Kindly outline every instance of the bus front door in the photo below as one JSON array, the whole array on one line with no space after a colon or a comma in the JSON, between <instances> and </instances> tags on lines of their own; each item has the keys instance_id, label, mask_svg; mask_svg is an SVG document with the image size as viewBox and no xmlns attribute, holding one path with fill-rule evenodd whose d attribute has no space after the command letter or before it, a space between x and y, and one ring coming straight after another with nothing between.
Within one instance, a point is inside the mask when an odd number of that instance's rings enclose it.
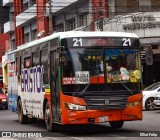
<instances>
[{"instance_id":1,"label":"bus front door","mask_svg":"<svg viewBox=\"0 0 160 140\"><path fill-rule=\"evenodd\" d=\"M57 60L55 59L57 58L56 55L59 55L55 52L57 51L54 51L50 53L50 81L51 85L50 83L51 87L50 86L51 90L51 101L52 111L53 121L56 122L60 122L60 110L59 112L60 108L59 110L60 106L59 88L58 77L58 67L59 65Z\"/></svg>"}]
</instances>

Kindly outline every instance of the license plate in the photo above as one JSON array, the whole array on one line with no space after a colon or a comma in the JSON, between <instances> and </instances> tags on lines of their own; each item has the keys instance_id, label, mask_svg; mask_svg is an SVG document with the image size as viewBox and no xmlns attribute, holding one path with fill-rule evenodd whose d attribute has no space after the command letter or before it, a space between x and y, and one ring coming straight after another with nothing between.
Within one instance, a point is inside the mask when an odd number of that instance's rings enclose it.
<instances>
[{"instance_id":1,"label":"license plate","mask_svg":"<svg viewBox=\"0 0 160 140\"><path fill-rule=\"evenodd\" d=\"M156 105L160 105L160 101L158 100L154 100L154 104Z\"/></svg>"},{"instance_id":2,"label":"license plate","mask_svg":"<svg viewBox=\"0 0 160 140\"><path fill-rule=\"evenodd\" d=\"M157 102L156 105L160 105L160 102Z\"/></svg>"},{"instance_id":3,"label":"license plate","mask_svg":"<svg viewBox=\"0 0 160 140\"><path fill-rule=\"evenodd\" d=\"M98 118L98 122L104 122L108 121L108 116L103 116Z\"/></svg>"}]
</instances>

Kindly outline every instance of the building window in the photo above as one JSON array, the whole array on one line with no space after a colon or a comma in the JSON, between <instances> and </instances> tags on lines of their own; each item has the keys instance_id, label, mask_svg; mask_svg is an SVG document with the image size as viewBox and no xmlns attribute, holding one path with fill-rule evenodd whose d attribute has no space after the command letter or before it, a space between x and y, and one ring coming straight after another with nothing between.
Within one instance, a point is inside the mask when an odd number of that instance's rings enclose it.
<instances>
[{"instance_id":1,"label":"building window","mask_svg":"<svg viewBox=\"0 0 160 140\"><path fill-rule=\"evenodd\" d=\"M23 11L27 10L28 8L28 2L27 2L23 4Z\"/></svg>"},{"instance_id":2,"label":"building window","mask_svg":"<svg viewBox=\"0 0 160 140\"><path fill-rule=\"evenodd\" d=\"M29 33L26 33L24 36L24 41L25 43L29 42Z\"/></svg>"},{"instance_id":3,"label":"building window","mask_svg":"<svg viewBox=\"0 0 160 140\"><path fill-rule=\"evenodd\" d=\"M128 13L130 13L137 12L139 8L139 0L127 0L127 9Z\"/></svg>"},{"instance_id":4,"label":"building window","mask_svg":"<svg viewBox=\"0 0 160 140\"><path fill-rule=\"evenodd\" d=\"M14 14L15 13L11 12L9 14L9 19L10 21L14 21Z\"/></svg>"},{"instance_id":5,"label":"building window","mask_svg":"<svg viewBox=\"0 0 160 140\"><path fill-rule=\"evenodd\" d=\"M127 1L125 0L116 0L115 3L115 9L116 15L119 15L127 13Z\"/></svg>"},{"instance_id":6,"label":"building window","mask_svg":"<svg viewBox=\"0 0 160 140\"><path fill-rule=\"evenodd\" d=\"M139 0L116 0L115 2L115 6L116 14L119 15L129 13L137 12L139 8Z\"/></svg>"},{"instance_id":7,"label":"building window","mask_svg":"<svg viewBox=\"0 0 160 140\"><path fill-rule=\"evenodd\" d=\"M88 13L84 13L80 15L79 18L79 27L83 26L87 26L88 24Z\"/></svg>"},{"instance_id":8,"label":"building window","mask_svg":"<svg viewBox=\"0 0 160 140\"><path fill-rule=\"evenodd\" d=\"M30 2L30 6L32 6L36 4L36 0L31 0Z\"/></svg>"},{"instance_id":9,"label":"building window","mask_svg":"<svg viewBox=\"0 0 160 140\"><path fill-rule=\"evenodd\" d=\"M49 83L48 74L48 49L45 49L41 51L40 62L41 60L41 67L42 65L44 69L43 78L43 84L48 84Z\"/></svg>"},{"instance_id":10,"label":"building window","mask_svg":"<svg viewBox=\"0 0 160 140\"><path fill-rule=\"evenodd\" d=\"M40 65L40 61L39 56L40 58L40 52L38 50L37 52L33 52L32 57L32 61L33 67Z\"/></svg>"},{"instance_id":11,"label":"building window","mask_svg":"<svg viewBox=\"0 0 160 140\"><path fill-rule=\"evenodd\" d=\"M139 0L139 11L142 12L147 12L151 11L151 0Z\"/></svg>"},{"instance_id":12,"label":"building window","mask_svg":"<svg viewBox=\"0 0 160 140\"><path fill-rule=\"evenodd\" d=\"M74 30L76 28L75 19L76 18L71 18L73 19L69 19L67 22L67 29L65 30L69 31Z\"/></svg>"},{"instance_id":13,"label":"building window","mask_svg":"<svg viewBox=\"0 0 160 140\"><path fill-rule=\"evenodd\" d=\"M33 30L31 32L32 37L31 35L31 40L35 40L37 37L37 29Z\"/></svg>"},{"instance_id":14,"label":"building window","mask_svg":"<svg viewBox=\"0 0 160 140\"><path fill-rule=\"evenodd\" d=\"M0 22L0 33L4 33L4 21L2 20L0 20L1 24Z\"/></svg>"},{"instance_id":15,"label":"building window","mask_svg":"<svg viewBox=\"0 0 160 140\"><path fill-rule=\"evenodd\" d=\"M64 27L63 23L59 23L61 24L56 25L56 31L59 32L64 31Z\"/></svg>"},{"instance_id":16,"label":"building window","mask_svg":"<svg viewBox=\"0 0 160 140\"><path fill-rule=\"evenodd\" d=\"M151 11L160 11L160 0L151 0Z\"/></svg>"},{"instance_id":17,"label":"building window","mask_svg":"<svg viewBox=\"0 0 160 140\"><path fill-rule=\"evenodd\" d=\"M15 39L13 40L11 40L11 50L17 49L16 48L15 43Z\"/></svg>"}]
</instances>

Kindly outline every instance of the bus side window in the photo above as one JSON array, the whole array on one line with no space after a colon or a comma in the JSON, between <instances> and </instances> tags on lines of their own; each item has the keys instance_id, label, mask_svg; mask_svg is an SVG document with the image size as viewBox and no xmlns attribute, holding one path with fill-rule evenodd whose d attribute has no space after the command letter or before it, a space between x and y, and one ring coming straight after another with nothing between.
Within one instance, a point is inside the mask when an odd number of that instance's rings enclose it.
<instances>
[{"instance_id":1,"label":"bus side window","mask_svg":"<svg viewBox=\"0 0 160 140\"><path fill-rule=\"evenodd\" d=\"M20 83L20 79L21 69L21 57L16 57L16 65L15 66L16 74L18 78L18 83Z\"/></svg>"},{"instance_id":2,"label":"bus side window","mask_svg":"<svg viewBox=\"0 0 160 140\"><path fill-rule=\"evenodd\" d=\"M39 58L40 52L38 51L34 52L32 54L32 61L33 67L38 67L36 66L40 65L40 59L39 61L40 56Z\"/></svg>"},{"instance_id":3,"label":"bus side window","mask_svg":"<svg viewBox=\"0 0 160 140\"><path fill-rule=\"evenodd\" d=\"M21 72L24 68L24 58L22 57L20 58L21 66L20 64L21 70Z\"/></svg>"},{"instance_id":4,"label":"bus side window","mask_svg":"<svg viewBox=\"0 0 160 140\"><path fill-rule=\"evenodd\" d=\"M48 48L48 46L49 42L45 42L41 44L40 47L41 50Z\"/></svg>"},{"instance_id":5,"label":"bus side window","mask_svg":"<svg viewBox=\"0 0 160 140\"><path fill-rule=\"evenodd\" d=\"M19 57L16 57L16 75L19 75L19 72L18 74L19 70Z\"/></svg>"},{"instance_id":6,"label":"bus side window","mask_svg":"<svg viewBox=\"0 0 160 140\"><path fill-rule=\"evenodd\" d=\"M24 58L24 68L30 68L31 66L31 57L28 57Z\"/></svg>"},{"instance_id":7,"label":"bus side window","mask_svg":"<svg viewBox=\"0 0 160 140\"><path fill-rule=\"evenodd\" d=\"M22 63L23 61L22 66L22 70L25 69L29 69L31 66L31 57L24 57L26 58L22 59ZM21 83L21 79L19 74L18 77L18 83Z\"/></svg>"},{"instance_id":8,"label":"bus side window","mask_svg":"<svg viewBox=\"0 0 160 140\"><path fill-rule=\"evenodd\" d=\"M48 75L48 49L45 49L41 51L40 54L40 59L41 67L42 65L44 69L43 78L43 84L49 84Z\"/></svg>"}]
</instances>

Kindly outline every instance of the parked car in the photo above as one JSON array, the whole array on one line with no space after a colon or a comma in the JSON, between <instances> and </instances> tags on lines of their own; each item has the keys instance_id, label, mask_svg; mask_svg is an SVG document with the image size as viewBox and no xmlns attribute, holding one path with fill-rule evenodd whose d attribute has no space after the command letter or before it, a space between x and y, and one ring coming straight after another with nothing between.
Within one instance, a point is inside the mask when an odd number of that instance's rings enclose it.
<instances>
[{"instance_id":1,"label":"parked car","mask_svg":"<svg viewBox=\"0 0 160 140\"><path fill-rule=\"evenodd\" d=\"M156 96L160 95L160 82L156 82L158 83L155 83L149 86L142 91L143 95L143 109L150 110L151 110L155 109L155 106L154 101Z\"/></svg>"},{"instance_id":2,"label":"parked car","mask_svg":"<svg viewBox=\"0 0 160 140\"><path fill-rule=\"evenodd\" d=\"M7 97L4 93L2 89L0 89L0 108L3 109L7 109L8 107L8 102Z\"/></svg>"}]
</instances>

